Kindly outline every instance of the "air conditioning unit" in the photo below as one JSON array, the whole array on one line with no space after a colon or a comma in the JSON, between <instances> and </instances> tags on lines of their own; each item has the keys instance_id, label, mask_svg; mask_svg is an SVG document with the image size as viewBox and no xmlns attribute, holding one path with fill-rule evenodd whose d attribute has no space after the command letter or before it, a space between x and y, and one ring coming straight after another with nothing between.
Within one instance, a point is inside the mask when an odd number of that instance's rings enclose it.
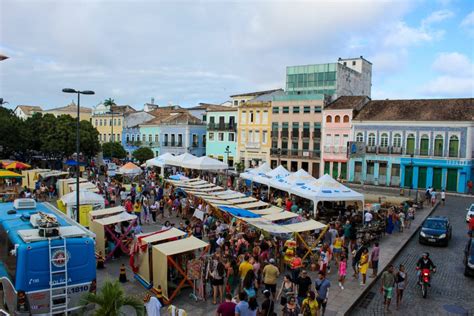
<instances>
[{"instance_id":1,"label":"air conditioning unit","mask_svg":"<svg viewBox=\"0 0 474 316\"><path fill-rule=\"evenodd\" d=\"M15 209L36 209L36 202L34 199L27 198L23 198L14 200L13 205Z\"/></svg>"}]
</instances>

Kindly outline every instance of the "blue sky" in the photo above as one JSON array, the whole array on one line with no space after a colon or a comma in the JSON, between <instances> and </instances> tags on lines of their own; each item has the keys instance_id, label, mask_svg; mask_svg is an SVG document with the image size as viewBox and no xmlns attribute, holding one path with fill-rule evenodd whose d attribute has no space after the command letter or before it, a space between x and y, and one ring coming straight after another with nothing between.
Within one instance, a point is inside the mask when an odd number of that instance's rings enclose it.
<instances>
[{"instance_id":1,"label":"blue sky","mask_svg":"<svg viewBox=\"0 0 474 316\"><path fill-rule=\"evenodd\" d=\"M60 107L70 102L72 96L61 94L61 88L94 89L97 95L83 99L84 105L93 106L110 96L119 104L129 104L139 109L153 97L160 104L174 103L187 107L201 102L222 103L232 94L257 90L285 87L285 69L287 65L333 62L339 57L354 57L362 55L373 63L372 98L417 98L474 97L474 0L422 0L370 1L366 0L298 1L208 1L94 0L44 1L2 0L0 4L0 52L11 58L0 63L0 95L13 106L20 104L40 105L46 108Z\"/></svg>"}]
</instances>

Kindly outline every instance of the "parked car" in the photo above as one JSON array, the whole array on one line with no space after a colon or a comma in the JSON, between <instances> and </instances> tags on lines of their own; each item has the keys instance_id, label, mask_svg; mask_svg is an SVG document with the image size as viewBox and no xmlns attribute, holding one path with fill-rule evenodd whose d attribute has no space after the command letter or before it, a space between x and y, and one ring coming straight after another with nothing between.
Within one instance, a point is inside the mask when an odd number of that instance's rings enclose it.
<instances>
[{"instance_id":1,"label":"parked car","mask_svg":"<svg viewBox=\"0 0 474 316\"><path fill-rule=\"evenodd\" d=\"M448 218L444 216L432 216L434 217L429 217L424 221L419 233L419 242L423 244L438 244L447 246L452 235L452 228Z\"/></svg>"},{"instance_id":2,"label":"parked car","mask_svg":"<svg viewBox=\"0 0 474 316\"><path fill-rule=\"evenodd\" d=\"M474 202L470 207L465 210L467 210L466 219L467 224L470 220L470 216L473 215L474 215Z\"/></svg>"},{"instance_id":3,"label":"parked car","mask_svg":"<svg viewBox=\"0 0 474 316\"><path fill-rule=\"evenodd\" d=\"M474 276L474 238L470 238L467 243L464 252L464 260L465 268L464 275L469 276Z\"/></svg>"}]
</instances>

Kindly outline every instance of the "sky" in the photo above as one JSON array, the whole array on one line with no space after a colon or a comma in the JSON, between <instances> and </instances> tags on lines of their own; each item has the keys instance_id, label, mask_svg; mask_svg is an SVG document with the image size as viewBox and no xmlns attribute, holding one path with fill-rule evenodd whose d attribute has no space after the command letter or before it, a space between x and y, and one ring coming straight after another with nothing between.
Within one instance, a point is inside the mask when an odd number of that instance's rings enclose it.
<instances>
[{"instance_id":1,"label":"sky","mask_svg":"<svg viewBox=\"0 0 474 316\"><path fill-rule=\"evenodd\" d=\"M339 57L346 58L362 56L373 63L372 99L444 98L474 97L474 0L413 0L249 1L218 1L86 0L28 0L0 0L0 53L11 58L0 62L0 94L12 109L19 104L40 105L45 109L63 106L71 102L73 96L60 92L64 88L96 91L95 96L83 96L81 105L92 107L107 98L113 98L117 104L128 104L139 110L154 97L156 104L165 105L171 103L189 107L200 103L223 103L233 94L285 87L286 66L335 62Z\"/></svg>"}]
</instances>

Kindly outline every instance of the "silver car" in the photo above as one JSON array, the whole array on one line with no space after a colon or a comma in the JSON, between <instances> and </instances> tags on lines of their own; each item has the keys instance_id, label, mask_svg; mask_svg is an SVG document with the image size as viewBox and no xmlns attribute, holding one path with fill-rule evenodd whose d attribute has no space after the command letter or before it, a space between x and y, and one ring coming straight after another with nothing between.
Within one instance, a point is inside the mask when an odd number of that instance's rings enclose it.
<instances>
[{"instance_id":1,"label":"silver car","mask_svg":"<svg viewBox=\"0 0 474 316\"><path fill-rule=\"evenodd\" d=\"M469 222L470 220L470 216L473 215L474 215L474 202L470 207L466 209L467 211L466 218L466 222Z\"/></svg>"}]
</instances>

